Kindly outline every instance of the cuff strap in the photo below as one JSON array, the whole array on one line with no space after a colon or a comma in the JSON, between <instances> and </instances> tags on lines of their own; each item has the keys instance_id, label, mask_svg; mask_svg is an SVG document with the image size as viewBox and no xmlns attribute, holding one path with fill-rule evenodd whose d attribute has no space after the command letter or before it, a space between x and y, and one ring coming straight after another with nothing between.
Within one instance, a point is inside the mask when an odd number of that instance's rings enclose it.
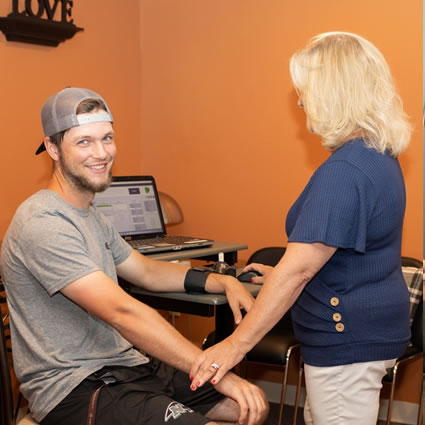
<instances>
[{"instance_id":1,"label":"cuff strap","mask_svg":"<svg viewBox=\"0 0 425 425\"><path fill-rule=\"evenodd\" d=\"M191 293L206 293L205 289L206 281L208 276L211 272L211 270L200 268L192 268L187 271L184 282L184 287L186 292Z\"/></svg>"}]
</instances>

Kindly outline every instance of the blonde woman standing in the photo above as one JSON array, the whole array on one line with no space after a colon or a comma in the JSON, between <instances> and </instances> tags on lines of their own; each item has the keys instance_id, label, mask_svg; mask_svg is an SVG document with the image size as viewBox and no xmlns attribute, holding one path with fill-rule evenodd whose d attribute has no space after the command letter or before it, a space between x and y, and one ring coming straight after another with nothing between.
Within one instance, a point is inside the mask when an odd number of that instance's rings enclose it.
<instances>
[{"instance_id":1,"label":"blonde woman standing","mask_svg":"<svg viewBox=\"0 0 425 425\"><path fill-rule=\"evenodd\" d=\"M231 336L202 353L192 366L192 391L208 380L217 383L275 324L291 308L295 334L300 343L305 366L307 397L304 413L306 425L376 425L382 377L404 351L410 336L408 291L401 272L401 241L406 199L404 181L397 157L408 146L411 131L385 59L375 46L356 34L334 32L315 36L304 49L295 53L289 62L292 80L299 97L298 106L304 108L308 129L322 138L323 147L332 154L316 171L288 213L286 220L288 243L285 255L275 268L252 264L244 270L258 270L263 276L255 279L264 285L254 305Z\"/></svg>"}]
</instances>

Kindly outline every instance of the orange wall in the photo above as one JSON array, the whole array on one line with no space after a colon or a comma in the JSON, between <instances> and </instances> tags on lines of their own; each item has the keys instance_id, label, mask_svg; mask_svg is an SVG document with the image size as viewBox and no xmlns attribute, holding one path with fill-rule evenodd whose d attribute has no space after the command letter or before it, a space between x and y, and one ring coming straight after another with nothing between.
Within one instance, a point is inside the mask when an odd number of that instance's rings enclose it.
<instances>
[{"instance_id":1,"label":"orange wall","mask_svg":"<svg viewBox=\"0 0 425 425\"><path fill-rule=\"evenodd\" d=\"M406 180L408 199L404 233L403 254L422 258L422 0L414 0L401 4L398 0L359 0L355 2L332 0L295 2L286 0L234 0L198 1L155 0L141 2L141 45L142 67L141 93L142 139L142 171L155 175L160 189L173 195L181 205L185 214L185 223L173 228L173 232L203 235L220 240L248 242L249 250L240 254L242 262L254 250L266 245L285 245L284 219L288 210L316 168L329 154L320 146L320 140L306 131L304 113L296 107L296 96L292 88L288 68L289 57L298 48L303 47L311 36L324 31L339 30L355 32L371 40L385 55L391 67L409 115L416 129L409 149L400 159Z\"/></svg>"},{"instance_id":2,"label":"orange wall","mask_svg":"<svg viewBox=\"0 0 425 425\"><path fill-rule=\"evenodd\" d=\"M73 15L76 24L86 29L55 48L9 42L0 34L1 75L2 79L0 108L2 147L0 198L0 240L18 204L36 190L45 185L50 166L45 154L37 158L32 154L42 137L39 115L40 107L47 96L67 85L86 86L98 91L107 98L115 117L119 151L115 174L151 173L156 176L160 189L173 195L183 207L186 220L172 232L196 233L222 240L241 241L249 244L249 250L240 255L242 262L251 251L265 245L286 243L283 225L286 213L314 170L327 156L318 139L305 130L303 113L295 107L296 97L291 86L288 70L288 59L295 49L303 46L312 35L326 30L344 30L357 32L374 42L387 57L416 130L410 148L401 158L407 186L408 200L403 246L404 255L422 257L422 124L422 2L415 0L400 6L396 0L344 2L329 0L297 3L284 0L241 0L223 1L127 0L124 7L113 0L74 1ZM11 0L0 3L0 17L11 12Z\"/></svg>"},{"instance_id":3,"label":"orange wall","mask_svg":"<svg viewBox=\"0 0 425 425\"><path fill-rule=\"evenodd\" d=\"M4 34L0 33L1 88L0 117L1 156L0 169L0 241L18 204L35 191L45 186L50 170L50 162L45 154L35 157L34 153L43 136L39 117L42 104L48 96L68 85L89 87L101 93L107 100L117 123L116 130L121 147L116 168L117 173L139 173L141 160L140 125L140 71L139 0L126 0L125 6L117 7L118 2L114 0L91 1L75 0L72 15L77 26L85 28L84 32L77 33L74 37L55 48L6 41ZM11 0L0 3L0 16L5 16L11 12Z\"/></svg>"}]
</instances>

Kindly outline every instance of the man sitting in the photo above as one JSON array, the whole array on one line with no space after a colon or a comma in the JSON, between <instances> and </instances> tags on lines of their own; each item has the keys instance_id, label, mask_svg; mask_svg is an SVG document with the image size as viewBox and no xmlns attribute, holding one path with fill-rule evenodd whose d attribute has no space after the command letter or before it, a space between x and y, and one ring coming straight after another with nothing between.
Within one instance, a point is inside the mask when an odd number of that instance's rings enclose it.
<instances>
[{"instance_id":1,"label":"man sitting","mask_svg":"<svg viewBox=\"0 0 425 425\"><path fill-rule=\"evenodd\" d=\"M154 261L133 250L91 204L96 192L105 190L111 182L111 169L116 153L112 115L104 99L89 89L66 88L48 99L42 109L42 122L45 138L37 153L46 150L53 162L53 170L47 189L37 192L19 207L4 239L1 253L2 273L7 293L11 319L14 362L22 393L28 400L32 415L43 425L75 425L91 423L106 425L157 424L167 422L184 425L201 424L238 423L251 425L264 423L268 407L264 394L259 388L230 373L214 388L211 384L193 393L187 373L200 350L187 340L153 309L131 297L117 284L119 276L136 285L152 291L190 291L225 292L237 323L241 320L240 308L250 309L253 298L237 280L229 276L200 273L178 264Z\"/></svg>"}]
</instances>

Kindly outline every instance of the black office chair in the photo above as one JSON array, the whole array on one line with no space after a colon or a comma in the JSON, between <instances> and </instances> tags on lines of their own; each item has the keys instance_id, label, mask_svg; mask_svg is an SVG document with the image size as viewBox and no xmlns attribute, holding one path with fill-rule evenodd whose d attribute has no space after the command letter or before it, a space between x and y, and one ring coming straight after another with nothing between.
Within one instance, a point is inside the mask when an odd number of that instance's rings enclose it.
<instances>
[{"instance_id":1,"label":"black office chair","mask_svg":"<svg viewBox=\"0 0 425 425\"><path fill-rule=\"evenodd\" d=\"M247 367L249 363L264 364L282 367L284 368L284 374L281 393L278 425L282 425L284 407L286 396L288 377L288 373L291 368L291 366L298 370L298 374L296 394L294 409L293 424L295 425L297 421L297 414L300 396L302 375L303 371L301 361L299 345L294 336L290 312L287 312L280 320L263 338L251 351L246 354L245 358L241 363L241 375L247 376ZM266 247L253 252L246 264L257 263L274 266L280 261L285 252L286 248L282 247Z\"/></svg>"},{"instance_id":2,"label":"black office chair","mask_svg":"<svg viewBox=\"0 0 425 425\"><path fill-rule=\"evenodd\" d=\"M0 305L1 309L0 322L0 421L1 419L0 425L39 425L32 418L30 414L28 414L17 422L18 410L17 408L14 412L14 406L12 386L10 370L10 358L11 352L10 347L9 318L5 308L6 300L4 293L4 288L0 278Z\"/></svg>"},{"instance_id":3,"label":"black office chair","mask_svg":"<svg viewBox=\"0 0 425 425\"><path fill-rule=\"evenodd\" d=\"M383 379L383 383L391 386L390 395L387 413L386 425L390 425L395 391L400 380L399 377L403 369L411 367L414 365L414 361L419 357L423 358L423 300L421 295L418 304L411 327L411 340L408 347L403 355L397 359L395 366L389 370ZM414 267L422 270L422 261L409 257L402 257L402 267ZM419 407L417 425L423 425L423 408L422 404L423 382L422 380L420 393L418 396ZM420 375L420 370L418 370L418 375Z\"/></svg>"}]
</instances>

